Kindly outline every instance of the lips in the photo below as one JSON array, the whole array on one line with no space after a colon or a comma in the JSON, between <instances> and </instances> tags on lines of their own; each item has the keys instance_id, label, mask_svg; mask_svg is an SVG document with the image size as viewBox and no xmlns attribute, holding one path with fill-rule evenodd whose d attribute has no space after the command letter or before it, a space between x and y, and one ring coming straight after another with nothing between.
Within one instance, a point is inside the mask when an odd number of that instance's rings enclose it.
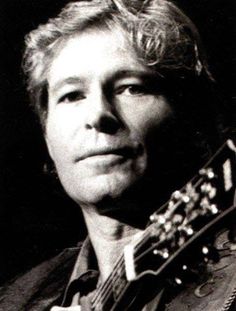
<instances>
[{"instance_id":1,"label":"lips","mask_svg":"<svg viewBox=\"0 0 236 311\"><path fill-rule=\"evenodd\" d=\"M127 158L133 158L136 156L137 152L137 151L135 148L127 146L123 147L115 148L110 147L102 148L97 149L86 152L81 156L77 159L77 161L81 161L85 159L94 157L98 156L107 155L116 155L121 156Z\"/></svg>"}]
</instances>

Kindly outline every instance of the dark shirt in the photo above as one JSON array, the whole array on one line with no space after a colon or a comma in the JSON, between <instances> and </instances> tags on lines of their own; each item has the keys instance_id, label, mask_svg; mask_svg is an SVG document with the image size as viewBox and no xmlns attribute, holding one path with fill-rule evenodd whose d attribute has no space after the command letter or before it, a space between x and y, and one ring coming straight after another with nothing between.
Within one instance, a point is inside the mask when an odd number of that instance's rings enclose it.
<instances>
[{"instance_id":1,"label":"dark shirt","mask_svg":"<svg viewBox=\"0 0 236 311\"><path fill-rule=\"evenodd\" d=\"M92 247L88 238L81 247L67 249L57 256L45 262L14 280L13 280L0 289L0 311L35 311L50 310L54 305L68 307L72 304L80 304L83 311L89 310L91 298L96 290L99 276L98 275L96 260ZM234 243L229 242L227 232L219 234L216 244L219 251L220 259L217 263L209 262L204 273L198 275L197 279L175 292L171 288L167 288L145 306L144 311L151 311L161 310L176 311L235 311L236 281L236 247ZM155 283L150 283L147 290L155 287Z\"/></svg>"},{"instance_id":2,"label":"dark shirt","mask_svg":"<svg viewBox=\"0 0 236 311\"><path fill-rule=\"evenodd\" d=\"M96 289L98 282L99 275L97 263L96 259L90 240L87 238L84 242L81 249L74 267L68 286L67 286L62 304L64 307L72 305L81 305L82 310L91 310L91 299Z\"/></svg>"},{"instance_id":3,"label":"dark shirt","mask_svg":"<svg viewBox=\"0 0 236 311\"><path fill-rule=\"evenodd\" d=\"M94 295L99 284L99 273L95 254L93 248L89 239L87 238L83 244L77 260L75 265L68 285L65 293L62 305L64 307L79 305L81 306L82 311L91 311L91 302ZM143 311L152 311L156 310L159 302L160 296L158 295L155 299L147 304L143 309Z\"/></svg>"},{"instance_id":4,"label":"dark shirt","mask_svg":"<svg viewBox=\"0 0 236 311\"><path fill-rule=\"evenodd\" d=\"M62 298L71 275L72 270L79 253L81 246L77 246L79 247L66 249L56 256L44 262L27 272L17 277L10 281L1 288L0 289L0 311L36 311L49 310L54 305L61 305Z\"/></svg>"},{"instance_id":5,"label":"dark shirt","mask_svg":"<svg viewBox=\"0 0 236 311\"><path fill-rule=\"evenodd\" d=\"M219 254L219 262L209 261L204 269L199 269L199 275L187 284L176 290L170 286L159 293L155 298L148 302L142 310L146 311L167 310L171 311L182 310L194 311L201 310L213 311L228 310L229 306L232 310L236 310L233 305L233 301L236 295L236 245L230 242L228 238L228 230L218 234L216 238L215 246ZM77 305L81 305L83 311L87 311L91 310L91 300L96 291L99 278L99 274L95 255L89 239L86 239L82 247L76 263L68 286L65 295L63 306ZM151 283L147 286L148 292L155 284ZM225 309L222 309L224 305Z\"/></svg>"}]
</instances>

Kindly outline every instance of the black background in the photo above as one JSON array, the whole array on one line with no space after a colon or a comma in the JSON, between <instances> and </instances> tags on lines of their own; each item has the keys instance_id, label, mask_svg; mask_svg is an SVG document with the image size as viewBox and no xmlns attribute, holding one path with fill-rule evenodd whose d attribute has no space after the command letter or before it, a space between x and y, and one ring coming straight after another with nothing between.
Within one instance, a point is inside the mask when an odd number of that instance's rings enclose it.
<instances>
[{"instance_id":1,"label":"black background","mask_svg":"<svg viewBox=\"0 0 236 311\"><path fill-rule=\"evenodd\" d=\"M46 149L42 137L42 133L34 115L30 110L23 80L23 75L21 69L21 59L24 46L24 35L40 23L46 22L48 17L54 16L58 12L60 7L68 1L33 0L5 0L0 3L1 61L0 81L1 85L0 94L0 206L0 283L16 274L25 270L57 252L65 246L75 245L76 241L84 237L85 231L81 215L77 206L62 194L47 175L43 174L43 167L46 154ZM235 20L236 5L235 0L177 0L176 2L197 25L207 52L211 71L224 95L230 108L235 106L235 73L236 55L235 47L236 31Z\"/></svg>"}]
</instances>

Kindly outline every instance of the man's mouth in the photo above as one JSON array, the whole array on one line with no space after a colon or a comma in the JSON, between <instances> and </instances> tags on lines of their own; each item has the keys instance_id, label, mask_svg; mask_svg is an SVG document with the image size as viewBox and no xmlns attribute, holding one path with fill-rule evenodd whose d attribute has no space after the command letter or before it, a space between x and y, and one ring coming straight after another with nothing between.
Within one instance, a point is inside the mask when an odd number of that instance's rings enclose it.
<instances>
[{"instance_id":1,"label":"man's mouth","mask_svg":"<svg viewBox=\"0 0 236 311\"><path fill-rule=\"evenodd\" d=\"M135 148L127 146L119 148L114 148L110 147L102 148L97 149L86 152L76 160L79 161L80 161L91 158L97 158L102 157L115 155L113 156L119 156L125 158L133 158L137 155L137 151Z\"/></svg>"}]
</instances>

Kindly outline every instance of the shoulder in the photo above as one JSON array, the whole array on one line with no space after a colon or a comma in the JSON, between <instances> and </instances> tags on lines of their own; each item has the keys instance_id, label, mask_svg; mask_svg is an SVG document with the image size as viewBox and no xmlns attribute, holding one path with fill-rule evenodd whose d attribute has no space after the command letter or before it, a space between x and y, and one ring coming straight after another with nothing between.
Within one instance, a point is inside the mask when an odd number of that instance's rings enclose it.
<instances>
[{"instance_id":1,"label":"shoulder","mask_svg":"<svg viewBox=\"0 0 236 311\"><path fill-rule=\"evenodd\" d=\"M18 311L29 310L47 310L51 304L60 299L64 291L71 274L75 262L81 247L81 245L75 248L69 248L64 250L56 256L40 264L29 271L15 278L0 288L0 310Z\"/></svg>"}]
</instances>

